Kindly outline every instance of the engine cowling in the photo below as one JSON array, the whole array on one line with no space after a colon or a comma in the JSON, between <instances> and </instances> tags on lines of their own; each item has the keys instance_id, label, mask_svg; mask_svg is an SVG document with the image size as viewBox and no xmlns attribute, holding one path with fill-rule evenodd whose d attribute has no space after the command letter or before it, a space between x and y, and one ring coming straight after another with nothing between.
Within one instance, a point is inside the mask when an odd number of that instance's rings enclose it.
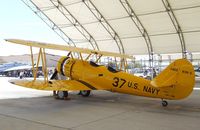
<instances>
[{"instance_id":1,"label":"engine cowling","mask_svg":"<svg viewBox=\"0 0 200 130\"><path fill-rule=\"evenodd\" d=\"M75 62L75 60L69 57L65 56L64 56L60 58L57 65L57 69L58 73L62 75L67 77L71 77L71 75L72 67Z\"/></svg>"}]
</instances>

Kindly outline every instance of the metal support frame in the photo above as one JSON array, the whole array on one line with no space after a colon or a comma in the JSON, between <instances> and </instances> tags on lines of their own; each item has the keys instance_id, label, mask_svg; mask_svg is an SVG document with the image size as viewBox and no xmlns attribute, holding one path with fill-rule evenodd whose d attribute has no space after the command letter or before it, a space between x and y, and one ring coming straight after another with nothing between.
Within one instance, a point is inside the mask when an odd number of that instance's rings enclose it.
<instances>
[{"instance_id":1,"label":"metal support frame","mask_svg":"<svg viewBox=\"0 0 200 130\"><path fill-rule=\"evenodd\" d=\"M182 57L185 58L187 58L187 53L186 46L182 30L178 21L169 2L168 0L162 0L162 2L166 10L166 11L168 14L173 24L175 29L176 29L176 34L177 32L181 45L182 53Z\"/></svg>"},{"instance_id":2,"label":"metal support frame","mask_svg":"<svg viewBox=\"0 0 200 130\"><path fill-rule=\"evenodd\" d=\"M69 45L72 46L76 46L72 39L64 32L49 18L46 14L44 14L43 10L42 10L30 0L21 0L24 4L28 6L40 19L44 22L58 35ZM47 9L43 9L46 10L51 9L49 8Z\"/></svg>"},{"instance_id":3,"label":"metal support frame","mask_svg":"<svg viewBox=\"0 0 200 130\"><path fill-rule=\"evenodd\" d=\"M54 7L58 9L69 22L70 20L70 22L87 40L91 45L94 50L99 50L98 44L97 43L93 37L83 26L71 13L62 3L61 1L57 0L50 0Z\"/></svg>"},{"instance_id":4,"label":"metal support frame","mask_svg":"<svg viewBox=\"0 0 200 130\"><path fill-rule=\"evenodd\" d=\"M179 8L173 8L173 11L184 10L191 9L200 8L200 5L194 5L196 6L191 6ZM166 13L166 10L162 10L158 11L150 12L148 13L138 14L138 16L145 16L155 14L162 13Z\"/></svg>"},{"instance_id":5,"label":"metal support frame","mask_svg":"<svg viewBox=\"0 0 200 130\"><path fill-rule=\"evenodd\" d=\"M128 1L129 0L119 0L122 5L129 16L133 22L136 26L137 28L140 32L146 43L148 51L149 58L149 62L150 68L153 68L153 56L154 54L152 44L148 33L138 17L132 8Z\"/></svg>"},{"instance_id":6,"label":"metal support frame","mask_svg":"<svg viewBox=\"0 0 200 130\"><path fill-rule=\"evenodd\" d=\"M158 55L158 73L162 72L161 71L162 59L162 55L158 54L157 57Z\"/></svg>"},{"instance_id":7,"label":"metal support frame","mask_svg":"<svg viewBox=\"0 0 200 130\"><path fill-rule=\"evenodd\" d=\"M122 42L118 34L117 33L108 22L105 18L96 7L91 1L92 0L82 0L83 2L86 6L91 12L99 22L110 35L112 38L116 43L118 47L119 51L119 53L124 54L125 52Z\"/></svg>"},{"instance_id":8,"label":"metal support frame","mask_svg":"<svg viewBox=\"0 0 200 130\"><path fill-rule=\"evenodd\" d=\"M168 60L170 65L172 62L172 60L171 55L168 55Z\"/></svg>"},{"instance_id":9,"label":"metal support frame","mask_svg":"<svg viewBox=\"0 0 200 130\"><path fill-rule=\"evenodd\" d=\"M191 62L193 62L194 61L193 57L193 53L189 52L187 56L187 59Z\"/></svg>"}]
</instances>

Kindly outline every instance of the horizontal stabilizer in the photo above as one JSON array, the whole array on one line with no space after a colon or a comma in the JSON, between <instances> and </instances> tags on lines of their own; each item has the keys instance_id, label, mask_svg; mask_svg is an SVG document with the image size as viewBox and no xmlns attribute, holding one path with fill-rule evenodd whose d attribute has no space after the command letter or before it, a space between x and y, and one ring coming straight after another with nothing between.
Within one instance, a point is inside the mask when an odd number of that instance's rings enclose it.
<instances>
[{"instance_id":1,"label":"horizontal stabilizer","mask_svg":"<svg viewBox=\"0 0 200 130\"><path fill-rule=\"evenodd\" d=\"M167 79L162 82L157 82L159 81L153 80L151 81L151 85L155 87L168 87L172 85L174 85L176 80L175 81L176 75L175 73L174 75L172 75Z\"/></svg>"}]
</instances>

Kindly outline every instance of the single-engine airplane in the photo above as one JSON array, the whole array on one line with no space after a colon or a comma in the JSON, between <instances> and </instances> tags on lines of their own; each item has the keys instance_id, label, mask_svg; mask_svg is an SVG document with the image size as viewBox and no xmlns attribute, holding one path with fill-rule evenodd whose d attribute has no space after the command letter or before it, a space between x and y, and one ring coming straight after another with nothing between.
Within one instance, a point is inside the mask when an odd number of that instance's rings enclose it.
<instances>
[{"instance_id":1,"label":"single-engine airplane","mask_svg":"<svg viewBox=\"0 0 200 130\"><path fill-rule=\"evenodd\" d=\"M157 76L153 80L149 80L121 71L123 65L126 69L126 59L131 57L127 55L102 51L93 50L74 47L59 45L42 43L42 42L29 41L16 39L6 39L6 41L14 43L23 45L30 46L32 65L33 63L33 70L34 78L32 81L23 79L13 80L8 81L17 85L34 89L45 90L49 90L54 92L54 96L60 99L64 99L68 97L68 91L74 91L78 90L82 96L89 96L91 90L104 90L121 93L149 97L162 99L162 106L167 106L168 102L163 99L175 100L182 99L190 95L193 89L195 82L195 73L192 64L186 59L180 59L176 60L172 63ZM56 70L51 78L52 79L48 79L46 62L45 49L52 49L56 50L69 51L68 55L61 57L57 64ZM98 65L97 63L102 56L110 56L119 58L123 59L121 64L120 69L116 70L111 67L107 67L102 65ZM43 71L44 75L44 80L40 80L36 79L37 68L39 64L40 60L42 60ZM40 48L36 66L34 69L34 64L32 51L32 47ZM96 56L96 62L88 61L92 54ZM79 54L79 59L75 58L71 52ZM88 55L84 59L82 54ZM61 78L63 76L67 77L65 79Z\"/></svg>"}]
</instances>

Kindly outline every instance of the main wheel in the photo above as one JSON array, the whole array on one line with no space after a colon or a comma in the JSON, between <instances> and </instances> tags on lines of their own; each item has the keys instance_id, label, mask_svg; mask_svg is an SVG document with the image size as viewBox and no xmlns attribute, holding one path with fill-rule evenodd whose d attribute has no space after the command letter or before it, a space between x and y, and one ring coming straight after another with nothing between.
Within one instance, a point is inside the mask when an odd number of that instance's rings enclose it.
<instances>
[{"instance_id":1,"label":"main wheel","mask_svg":"<svg viewBox=\"0 0 200 130\"><path fill-rule=\"evenodd\" d=\"M81 90L80 93L83 97L88 97L90 95L91 91L89 90Z\"/></svg>"},{"instance_id":2,"label":"main wheel","mask_svg":"<svg viewBox=\"0 0 200 130\"><path fill-rule=\"evenodd\" d=\"M68 91L57 91L57 95L58 99L66 99L68 96Z\"/></svg>"},{"instance_id":3,"label":"main wheel","mask_svg":"<svg viewBox=\"0 0 200 130\"><path fill-rule=\"evenodd\" d=\"M164 100L162 100L162 106L165 107L168 105L168 102Z\"/></svg>"}]
</instances>

